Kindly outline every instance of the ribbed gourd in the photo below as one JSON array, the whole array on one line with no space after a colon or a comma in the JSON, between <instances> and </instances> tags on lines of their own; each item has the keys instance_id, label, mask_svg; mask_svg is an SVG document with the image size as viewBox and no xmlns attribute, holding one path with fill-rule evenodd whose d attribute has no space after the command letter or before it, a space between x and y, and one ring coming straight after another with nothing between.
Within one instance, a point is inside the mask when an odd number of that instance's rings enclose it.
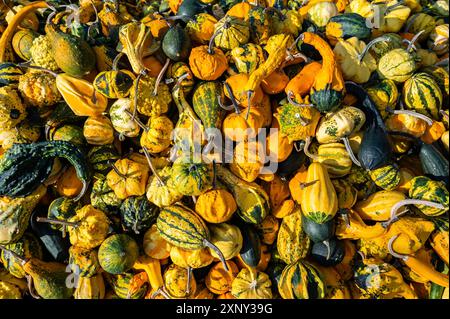
<instances>
[{"instance_id":1,"label":"ribbed gourd","mask_svg":"<svg viewBox=\"0 0 450 319\"><path fill-rule=\"evenodd\" d=\"M404 83L403 90L403 98L406 108L425 115L434 119L439 119L439 112L441 108L443 100L441 89L431 75L424 73L416 73Z\"/></svg>"},{"instance_id":2,"label":"ribbed gourd","mask_svg":"<svg viewBox=\"0 0 450 319\"><path fill-rule=\"evenodd\" d=\"M282 272L278 286L278 291L283 299L324 299L326 292L326 286L317 268L315 268L311 263L301 260L286 266Z\"/></svg>"},{"instance_id":3,"label":"ribbed gourd","mask_svg":"<svg viewBox=\"0 0 450 319\"><path fill-rule=\"evenodd\" d=\"M171 244L178 247L190 250L194 250L208 247L214 250L220 257L221 261L225 264L225 259L219 249L210 242L210 233L204 221L192 210L180 204L176 204L162 209L157 219L157 227L162 238Z\"/></svg>"}]
</instances>

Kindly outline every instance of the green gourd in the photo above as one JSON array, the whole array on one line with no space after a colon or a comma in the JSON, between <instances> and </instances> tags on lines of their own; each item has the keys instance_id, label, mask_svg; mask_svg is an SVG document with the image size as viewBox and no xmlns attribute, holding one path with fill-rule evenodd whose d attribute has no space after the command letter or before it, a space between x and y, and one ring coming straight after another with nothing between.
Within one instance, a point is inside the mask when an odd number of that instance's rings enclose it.
<instances>
[{"instance_id":1,"label":"green gourd","mask_svg":"<svg viewBox=\"0 0 450 319\"><path fill-rule=\"evenodd\" d=\"M51 24L46 26L46 35L50 40L51 43L53 56L59 68L69 75L76 77L81 77L91 72L95 68L96 62L96 55L88 43L80 38L70 34L64 33L58 29L55 25Z\"/></svg>"}]
</instances>

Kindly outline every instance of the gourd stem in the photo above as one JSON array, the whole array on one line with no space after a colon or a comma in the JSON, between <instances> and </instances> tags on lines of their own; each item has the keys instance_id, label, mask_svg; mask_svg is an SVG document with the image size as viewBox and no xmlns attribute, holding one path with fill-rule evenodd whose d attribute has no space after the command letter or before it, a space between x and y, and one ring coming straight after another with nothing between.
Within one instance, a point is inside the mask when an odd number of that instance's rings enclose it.
<instances>
[{"instance_id":1,"label":"gourd stem","mask_svg":"<svg viewBox=\"0 0 450 319\"><path fill-rule=\"evenodd\" d=\"M187 272L187 281L186 294L190 295L190 286L192 274L192 268L189 266L188 265Z\"/></svg>"},{"instance_id":2,"label":"gourd stem","mask_svg":"<svg viewBox=\"0 0 450 319\"><path fill-rule=\"evenodd\" d=\"M313 181L306 183L300 183L299 185L300 189L303 189L312 185L313 185L319 181L320 180L313 180Z\"/></svg>"},{"instance_id":3,"label":"gourd stem","mask_svg":"<svg viewBox=\"0 0 450 319\"><path fill-rule=\"evenodd\" d=\"M26 275L27 284L28 290L31 296L35 299L41 299L41 297L35 293L34 289L33 280L32 276L30 275Z\"/></svg>"},{"instance_id":4,"label":"gourd stem","mask_svg":"<svg viewBox=\"0 0 450 319\"><path fill-rule=\"evenodd\" d=\"M57 12L54 8L50 8L54 11L48 15L50 16L48 16L46 21L46 25L54 25L54 23L52 21L53 17L57 14Z\"/></svg>"},{"instance_id":5,"label":"gourd stem","mask_svg":"<svg viewBox=\"0 0 450 319\"><path fill-rule=\"evenodd\" d=\"M388 107L385 108L386 112L393 114L403 114L412 116L420 119L424 121L429 125L431 126L433 124L433 120L425 115L419 113L414 111L404 110L393 110L392 108Z\"/></svg>"},{"instance_id":6,"label":"gourd stem","mask_svg":"<svg viewBox=\"0 0 450 319\"><path fill-rule=\"evenodd\" d=\"M212 161L213 165L213 177L212 186L214 190L216 188L217 178L216 165L216 161L214 160Z\"/></svg>"},{"instance_id":7,"label":"gourd stem","mask_svg":"<svg viewBox=\"0 0 450 319\"><path fill-rule=\"evenodd\" d=\"M361 63L364 57L373 45L379 42L390 41L390 38L385 36L381 36L381 37L376 38L369 42L365 47L361 53L361 54L358 55L357 58L359 64Z\"/></svg>"},{"instance_id":8,"label":"gourd stem","mask_svg":"<svg viewBox=\"0 0 450 319\"><path fill-rule=\"evenodd\" d=\"M235 111L236 114L240 114L240 110L239 109L238 104L231 89L231 88L227 82L224 82L225 89L227 90L228 94L229 95L232 102L232 106L234 107Z\"/></svg>"},{"instance_id":9,"label":"gourd stem","mask_svg":"<svg viewBox=\"0 0 450 319\"><path fill-rule=\"evenodd\" d=\"M344 144L346 149L353 163L358 166L361 167L361 164L354 154L349 142L348 137L344 137L340 139L344 142Z\"/></svg>"},{"instance_id":10,"label":"gourd stem","mask_svg":"<svg viewBox=\"0 0 450 319\"><path fill-rule=\"evenodd\" d=\"M422 30L415 35L414 36L411 40L410 42L409 40L409 44L406 50L408 52L410 52L413 47L415 48L415 43L423 32L425 31L423 30Z\"/></svg>"},{"instance_id":11,"label":"gourd stem","mask_svg":"<svg viewBox=\"0 0 450 319\"><path fill-rule=\"evenodd\" d=\"M121 52L117 54L112 63L112 70L115 71L117 70L117 65L119 61L125 54L122 52Z\"/></svg>"},{"instance_id":12,"label":"gourd stem","mask_svg":"<svg viewBox=\"0 0 450 319\"><path fill-rule=\"evenodd\" d=\"M151 296L152 300L155 297L160 294L161 295L165 298L168 299L172 299L167 293L164 289L164 287L159 287Z\"/></svg>"},{"instance_id":13,"label":"gourd stem","mask_svg":"<svg viewBox=\"0 0 450 319\"><path fill-rule=\"evenodd\" d=\"M254 92L249 90L248 92L247 90L247 101L248 105L246 114L245 118L247 121L250 113L251 105L251 98Z\"/></svg>"},{"instance_id":14,"label":"gourd stem","mask_svg":"<svg viewBox=\"0 0 450 319\"><path fill-rule=\"evenodd\" d=\"M54 224L61 225L75 228L79 226L79 222L70 222L62 220L47 218L42 217L37 217L35 221L40 222Z\"/></svg>"},{"instance_id":15,"label":"gourd stem","mask_svg":"<svg viewBox=\"0 0 450 319\"><path fill-rule=\"evenodd\" d=\"M213 54L215 53L213 49L214 45L214 41L216 37L219 33L221 31L220 27L219 29L215 31L213 35L211 37L209 41L208 46L207 52L212 55Z\"/></svg>"},{"instance_id":16,"label":"gourd stem","mask_svg":"<svg viewBox=\"0 0 450 319\"><path fill-rule=\"evenodd\" d=\"M402 260L405 261L409 258L409 256L401 254L396 253L393 249L393 243L399 236L399 234L397 234L390 238L388 242L388 250L390 254L394 257Z\"/></svg>"},{"instance_id":17,"label":"gourd stem","mask_svg":"<svg viewBox=\"0 0 450 319\"><path fill-rule=\"evenodd\" d=\"M402 207L408 205L423 205L439 209L443 209L446 207L445 206L439 203L434 202L430 201L415 199L406 199L398 202L393 206L392 206L390 214L390 219L385 223L384 224L385 228L397 220L398 216L397 211Z\"/></svg>"},{"instance_id":18,"label":"gourd stem","mask_svg":"<svg viewBox=\"0 0 450 319\"><path fill-rule=\"evenodd\" d=\"M0 250L1 250L5 253L7 253L11 255L15 258L18 259L21 264L24 265L27 261L26 259L19 255L15 252L9 249L8 249L2 245L0 245Z\"/></svg>"},{"instance_id":19,"label":"gourd stem","mask_svg":"<svg viewBox=\"0 0 450 319\"><path fill-rule=\"evenodd\" d=\"M75 201L76 201L80 200L83 195L84 195L87 190L88 186L88 182L84 180L82 182L82 188L80 192L77 196L72 199Z\"/></svg>"},{"instance_id":20,"label":"gourd stem","mask_svg":"<svg viewBox=\"0 0 450 319\"><path fill-rule=\"evenodd\" d=\"M449 58L444 58L446 59L441 60L434 64L435 66L448 65L449 63Z\"/></svg>"},{"instance_id":21,"label":"gourd stem","mask_svg":"<svg viewBox=\"0 0 450 319\"><path fill-rule=\"evenodd\" d=\"M115 172L120 177L124 179L128 178L127 177L127 176L120 172L114 163L112 163L110 164L112 168Z\"/></svg>"},{"instance_id":22,"label":"gourd stem","mask_svg":"<svg viewBox=\"0 0 450 319\"><path fill-rule=\"evenodd\" d=\"M304 35L303 33L301 34L295 39L293 43L287 50L290 51L296 46L299 41L304 39Z\"/></svg>"},{"instance_id":23,"label":"gourd stem","mask_svg":"<svg viewBox=\"0 0 450 319\"><path fill-rule=\"evenodd\" d=\"M338 214L343 218L347 228L349 228L351 226L350 221L348 215L349 210L347 208L343 208L338 210Z\"/></svg>"},{"instance_id":24,"label":"gourd stem","mask_svg":"<svg viewBox=\"0 0 450 319\"><path fill-rule=\"evenodd\" d=\"M175 85L174 89L181 89L181 82L186 79L189 75L190 74L186 73L184 74L178 78L178 79Z\"/></svg>"},{"instance_id":25,"label":"gourd stem","mask_svg":"<svg viewBox=\"0 0 450 319\"><path fill-rule=\"evenodd\" d=\"M324 242L323 240L323 244L326 246L327 250L327 255L326 260L329 260L331 256L331 249L330 245L329 240L325 240Z\"/></svg>"},{"instance_id":26,"label":"gourd stem","mask_svg":"<svg viewBox=\"0 0 450 319\"><path fill-rule=\"evenodd\" d=\"M309 151L309 147L311 144L312 139L311 137L307 137L305 141L305 146L304 144L303 150L306 156L314 160L318 160L319 158L319 156L315 154L310 153Z\"/></svg>"},{"instance_id":27,"label":"gourd stem","mask_svg":"<svg viewBox=\"0 0 450 319\"><path fill-rule=\"evenodd\" d=\"M217 95L217 101L220 107L225 110L227 111L231 111L232 110L236 108L232 105L227 106L223 104L221 97L221 95ZM238 111L239 113L239 110Z\"/></svg>"},{"instance_id":28,"label":"gourd stem","mask_svg":"<svg viewBox=\"0 0 450 319\"><path fill-rule=\"evenodd\" d=\"M284 62L285 63L289 61L293 60L297 58L302 58L306 64L310 63L311 60L308 57L301 53L291 54L289 50L287 50L287 56Z\"/></svg>"},{"instance_id":29,"label":"gourd stem","mask_svg":"<svg viewBox=\"0 0 450 319\"><path fill-rule=\"evenodd\" d=\"M133 118L135 119L132 118L132 120L138 124L138 126L142 128L143 130L147 132L149 131L149 127L144 124L138 117ZM127 109L123 110L130 116L132 117L133 115L134 114Z\"/></svg>"},{"instance_id":30,"label":"gourd stem","mask_svg":"<svg viewBox=\"0 0 450 319\"><path fill-rule=\"evenodd\" d=\"M154 89L153 94L153 96L156 96L158 93L158 88L161 81L169 65L171 59L167 58L165 63L163 67L159 73L156 80Z\"/></svg>"},{"instance_id":31,"label":"gourd stem","mask_svg":"<svg viewBox=\"0 0 450 319\"><path fill-rule=\"evenodd\" d=\"M358 254L362 259L363 260L367 259L366 258L365 254L359 250L356 250L356 251Z\"/></svg>"},{"instance_id":32,"label":"gourd stem","mask_svg":"<svg viewBox=\"0 0 450 319\"><path fill-rule=\"evenodd\" d=\"M228 265L227 265L224 257L222 253L218 247L217 247L209 241L207 239L203 239L203 244L204 246L209 248L215 251L221 261L223 266L226 271L229 271Z\"/></svg>"},{"instance_id":33,"label":"gourd stem","mask_svg":"<svg viewBox=\"0 0 450 319\"><path fill-rule=\"evenodd\" d=\"M133 111L132 120L134 120L136 116L137 110L138 95L139 83L143 75L144 77L147 73L147 71L146 70L142 70L139 74L136 79L136 82L134 90L134 107Z\"/></svg>"},{"instance_id":34,"label":"gourd stem","mask_svg":"<svg viewBox=\"0 0 450 319\"><path fill-rule=\"evenodd\" d=\"M293 98L296 98L294 97L294 93L291 91L289 91L287 95L288 102L293 105L295 106L302 107L311 107L314 105L312 104L297 103Z\"/></svg>"},{"instance_id":35,"label":"gourd stem","mask_svg":"<svg viewBox=\"0 0 450 319\"><path fill-rule=\"evenodd\" d=\"M38 66L34 66L27 64L28 62L26 63L20 63L16 64L18 67L23 68L27 68L34 69L49 73L50 74L55 77L59 76L58 75L57 73L52 71L48 69L43 68Z\"/></svg>"},{"instance_id":36,"label":"gourd stem","mask_svg":"<svg viewBox=\"0 0 450 319\"><path fill-rule=\"evenodd\" d=\"M448 121L449 121L449 114L443 110L440 110L440 114Z\"/></svg>"},{"instance_id":37,"label":"gourd stem","mask_svg":"<svg viewBox=\"0 0 450 319\"><path fill-rule=\"evenodd\" d=\"M152 163L150 155L146 147L144 146L142 146L143 151L148 163L150 168L152 172L155 176L157 178L158 182L164 186L165 186L165 184L161 177L160 177Z\"/></svg>"}]
</instances>

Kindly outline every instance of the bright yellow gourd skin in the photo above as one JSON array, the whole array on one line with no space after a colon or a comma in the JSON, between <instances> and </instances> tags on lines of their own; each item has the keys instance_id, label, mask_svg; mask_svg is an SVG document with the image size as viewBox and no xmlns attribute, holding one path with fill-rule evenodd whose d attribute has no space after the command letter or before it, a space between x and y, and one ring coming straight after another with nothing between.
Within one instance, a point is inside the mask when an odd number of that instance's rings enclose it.
<instances>
[{"instance_id":1,"label":"bright yellow gourd skin","mask_svg":"<svg viewBox=\"0 0 450 319\"><path fill-rule=\"evenodd\" d=\"M404 193L397 191L389 191L383 190L375 193L369 196L366 200L360 201L355 205L355 209L361 217L361 218L365 220L380 221L386 221L390 219L390 211L393 205L394 205L399 201L406 199L406 195Z\"/></svg>"},{"instance_id":2,"label":"bright yellow gourd skin","mask_svg":"<svg viewBox=\"0 0 450 319\"><path fill-rule=\"evenodd\" d=\"M308 169L304 188L302 193L301 202L302 211L305 216L318 223L324 223L333 218L338 210L338 200L336 192L327 171L326 167L319 163L311 163Z\"/></svg>"}]
</instances>

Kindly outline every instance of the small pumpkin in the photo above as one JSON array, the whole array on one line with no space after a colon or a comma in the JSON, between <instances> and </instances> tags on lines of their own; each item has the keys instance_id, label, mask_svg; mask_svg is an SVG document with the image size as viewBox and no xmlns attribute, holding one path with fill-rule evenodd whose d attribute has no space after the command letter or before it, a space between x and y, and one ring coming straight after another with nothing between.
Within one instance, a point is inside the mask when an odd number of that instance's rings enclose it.
<instances>
[{"instance_id":1,"label":"small pumpkin","mask_svg":"<svg viewBox=\"0 0 450 319\"><path fill-rule=\"evenodd\" d=\"M75 167L71 167L67 168L56 181L56 189L59 195L61 196L74 197L78 194L80 194L83 188L83 182L78 178Z\"/></svg>"},{"instance_id":2,"label":"small pumpkin","mask_svg":"<svg viewBox=\"0 0 450 319\"><path fill-rule=\"evenodd\" d=\"M123 201L120 207L120 212L122 224L126 230L131 231L137 234L149 228L156 220L157 215L159 212L159 208L148 201L144 195L142 196L135 196L129 197Z\"/></svg>"},{"instance_id":3,"label":"small pumpkin","mask_svg":"<svg viewBox=\"0 0 450 319\"><path fill-rule=\"evenodd\" d=\"M209 228L211 235L211 241L222 253L225 259L228 260L238 256L243 244L243 238L240 229L236 226L231 224L225 223L214 225L210 225ZM210 249L210 254L216 258L220 258L219 257L216 252L212 249Z\"/></svg>"},{"instance_id":4,"label":"small pumpkin","mask_svg":"<svg viewBox=\"0 0 450 319\"><path fill-rule=\"evenodd\" d=\"M222 49L226 50L230 50L240 45L244 44L248 42L250 37L249 23L246 21L237 17L229 16L227 15L218 21L215 25L215 33L217 34L214 40L215 44Z\"/></svg>"},{"instance_id":5,"label":"small pumpkin","mask_svg":"<svg viewBox=\"0 0 450 319\"><path fill-rule=\"evenodd\" d=\"M89 117L85 122L83 128L83 134L89 144L98 145L102 145L111 144L114 140L114 129L110 119L108 117L101 115L103 116Z\"/></svg>"},{"instance_id":6,"label":"small pumpkin","mask_svg":"<svg viewBox=\"0 0 450 319\"><path fill-rule=\"evenodd\" d=\"M149 172L148 166L139 163L126 158L116 161L113 165L113 169L108 173L106 177L109 187L111 187L119 199L124 199L130 196L139 196L144 194L146 190L146 185Z\"/></svg>"},{"instance_id":7,"label":"small pumpkin","mask_svg":"<svg viewBox=\"0 0 450 319\"><path fill-rule=\"evenodd\" d=\"M125 234L115 234L104 240L99 249L98 254L99 263L103 270L111 274L115 274L115 275L124 273L131 269L139 255L137 243L129 236Z\"/></svg>"},{"instance_id":8,"label":"small pumpkin","mask_svg":"<svg viewBox=\"0 0 450 319\"><path fill-rule=\"evenodd\" d=\"M104 240L106 238L109 231L109 220L105 214L91 205L87 205L76 211L76 215L68 219L68 222L77 224L77 227L69 227L70 241L72 245L88 249L91 249L99 246Z\"/></svg>"},{"instance_id":9,"label":"small pumpkin","mask_svg":"<svg viewBox=\"0 0 450 319\"><path fill-rule=\"evenodd\" d=\"M240 299L272 299L271 282L268 275L263 272L257 271L255 275L251 270L246 268L242 268L232 283L231 293L235 298Z\"/></svg>"},{"instance_id":10,"label":"small pumpkin","mask_svg":"<svg viewBox=\"0 0 450 319\"><path fill-rule=\"evenodd\" d=\"M168 294L174 298L185 298L192 294L196 291L196 281L193 275L190 276L190 282L188 276L188 270L178 266L172 263L165 271L163 276L164 278L164 285ZM187 293L186 289L187 285L189 288Z\"/></svg>"},{"instance_id":11,"label":"small pumpkin","mask_svg":"<svg viewBox=\"0 0 450 319\"><path fill-rule=\"evenodd\" d=\"M149 118L146 128L142 134L140 140L141 146L146 147L150 153L159 153L165 150L170 146L171 142L171 134L174 128L172 121L167 117L162 115Z\"/></svg>"},{"instance_id":12,"label":"small pumpkin","mask_svg":"<svg viewBox=\"0 0 450 319\"><path fill-rule=\"evenodd\" d=\"M115 193L108 184L107 180L103 177L98 179L94 182L90 196L91 204L96 208L106 213L113 213L118 211L119 207L123 200L117 197Z\"/></svg>"},{"instance_id":13,"label":"small pumpkin","mask_svg":"<svg viewBox=\"0 0 450 319\"><path fill-rule=\"evenodd\" d=\"M226 262L228 266L228 272L224 269L221 263L216 263L209 271L205 278L205 284L209 291L215 294L219 295L224 294L230 291L232 287L232 283L234 279L235 279L239 272L238 268L234 262L230 260Z\"/></svg>"},{"instance_id":14,"label":"small pumpkin","mask_svg":"<svg viewBox=\"0 0 450 319\"><path fill-rule=\"evenodd\" d=\"M236 202L232 194L225 189L220 188L210 190L203 193L197 198L195 205L195 210L202 218L208 222L217 224L225 222L229 220L235 212L237 208Z\"/></svg>"},{"instance_id":15,"label":"small pumpkin","mask_svg":"<svg viewBox=\"0 0 450 319\"><path fill-rule=\"evenodd\" d=\"M184 195L191 196L198 196L212 187L212 179L213 177L212 164L197 162L181 157L176 160L172 166L172 175L169 181L169 186Z\"/></svg>"}]
</instances>

